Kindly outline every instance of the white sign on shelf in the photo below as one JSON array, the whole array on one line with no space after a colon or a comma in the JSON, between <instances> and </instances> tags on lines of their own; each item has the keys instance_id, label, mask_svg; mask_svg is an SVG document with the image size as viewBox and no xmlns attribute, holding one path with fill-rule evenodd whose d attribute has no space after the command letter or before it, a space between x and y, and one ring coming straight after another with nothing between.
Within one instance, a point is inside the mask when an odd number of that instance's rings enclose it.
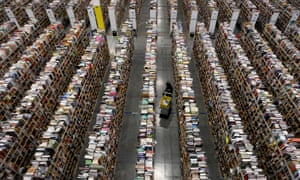
<instances>
[{"instance_id":1,"label":"white sign on shelf","mask_svg":"<svg viewBox=\"0 0 300 180\"><path fill-rule=\"evenodd\" d=\"M51 23L56 23L57 21L52 9L46 9L46 12L48 16Z\"/></svg>"},{"instance_id":2,"label":"white sign on shelf","mask_svg":"<svg viewBox=\"0 0 300 180\"><path fill-rule=\"evenodd\" d=\"M192 10L190 22L189 27L189 33L191 34L195 33L195 30L198 17L198 10Z\"/></svg>"},{"instance_id":3,"label":"white sign on shelf","mask_svg":"<svg viewBox=\"0 0 300 180\"><path fill-rule=\"evenodd\" d=\"M25 10L27 14L31 21L35 22L35 23L39 20L36 19L34 14L31 8L29 7L28 6Z\"/></svg>"},{"instance_id":4,"label":"white sign on shelf","mask_svg":"<svg viewBox=\"0 0 300 180\"><path fill-rule=\"evenodd\" d=\"M275 25L279 16L280 13L278 12L276 12L272 14L271 18L269 23L273 25Z\"/></svg>"},{"instance_id":5,"label":"white sign on shelf","mask_svg":"<svg viewBox=\"0 0 300 180\"><path fill-rule=\"evenodd\" d=\"M115 6L109 6L108 9L109 18L111 27L111 31L117 31L117 27L116 18Z\"/></svg>"},{"instance_id":6,"label":"white sign on shelf","mask_svg":"<svg viewBox=\"0 0 300 180\"><path fill-rule=\"evenodd\" d=\"M94 12L93 8L90 6L88 6L87 9L88 15L90 22L91 26L91 30L96 30L97 29L97 25Z\"/></svg>"},{"instance_id":7,"label":"white sign on shelf","mask_svg":"<svg viewBox=\"0 0 300 180\"><path fill-rule=\"evenodd\" d=\"M157 10L155 9L150 9L150 19L156 20L157 18Z\"/></svg>"},{"instance_id":8,"label":"white sign on shelf","mask_svg":"<svg viewBox=\"0 0 300 180\"><path fill-rule=\"evenodd\" d=\"M129 9L129 18L131 21L133 25L133 29L137 30L135 29L137 29L136 14L135 9Z\"/></svg>"},{"instance_id":9,"label":"white sign on shelf","mask_svg":"<svg viewBox=\"0 0 300 180\"><path fill-rule=\"evenodd\" d=\"M214 34L217 20L218 16L218 10L213 10L211 16L209 27L209 33Z\"/></svg>"},{"instance_id":10,"label":"white sign on shelf","mask_svg":"<svg viewBox=\"0 0 300 180\"><path fill-rule=\"evenodd\" d=\"M11 21L15 22L15 23L19 30L20 28L20 26L14 14L10 8L5 8L5 10L7 14L7 15Z\"/></svg>"},{"instance_id":11,"label":"white sign on shelf","mask_svg":"<svg viewBox=\"0 0 300 180\"><path fill-rule=\"evenodd\" d=\"M76 19L74 14L73 7L71 6L67 6L66 8L67 12L70 22L71 26L74 27Z\"/></svg>"},{"instance_id":12,"label":"white sign on shelf","mask_svg":"<svg viewBox=\"0 0 300 180\"><path fill-rule=\"evenodd\" d=\"M171 15L170 20L170 34L173 30L173 23L176 23L177 17L177 8L175 9L176 8L171 8L170 17Z\"/></svg>"},{"instance_id":13,"label":"white sign on shelf","mask_svg":"<svg viewBox=\"0 0 300 180\"><path fill-rule=\"evenodd\" d=\"M240 13L240 9L233 9L232 18L231 16L230 25L230 29L234 32L238 18Z\"/></svg>"},{"instance_id":14,"label":"white sign on shelf","mask_svg":"<svg viewBox=\"0 0 300 180\"><path fill-rule=\"evenodd\" d=\"M250 21L253 26L255 26L257 20L259 16L259 11L254 11L252 14L251 20Z\"/></svg>"}]
</instances>

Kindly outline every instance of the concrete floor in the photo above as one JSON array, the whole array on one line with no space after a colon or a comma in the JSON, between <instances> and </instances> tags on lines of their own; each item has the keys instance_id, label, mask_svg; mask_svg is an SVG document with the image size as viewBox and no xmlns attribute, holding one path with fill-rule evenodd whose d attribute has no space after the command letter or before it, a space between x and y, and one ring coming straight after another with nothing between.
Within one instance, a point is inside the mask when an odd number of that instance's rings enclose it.
<instances>
[{"instance_id":1,"label":"concrete floor","mask_svg":"<svg viewBox=\"0 0 300 180\"><path fill-rule=\"evenodd\" d=\"M142 1L142 6L140 19L138 27L138 35L135 39L135 47L130 77L125 106L122 127L115 171L115 180L133 180L135 177L135 165L137 157L136 151L138 130L140 123L139 107L140 101L140 96L142 84L142 72L144 64L146 39L145 30L145 23L149 18L149 1ZM155 155L154 164L155 172L154 176L155 180L177 180L181 179L181 159L179 145L177 120L175 112L175 104L173 103L172 107L173 111L169 119L160 119L158 114L157 119L155 137L157 143L155 147ZM157 103L156 112L159 113L158 103L164 89L167 81L173 82L173 69L171 63L171 39L169 35L169 25L166 0L158 0L159 7L158 10L158 33L157 78ZM211 134L207 119L206 111L203 100L199 77L193 62L191 62L190 67L191 72L194 79L194 88L202 122L200 124L201 136L203 140L204 144L203 148L206 153L207 160L209 167L209 176L211 180L222 180L214 148L213 138ZM111 52L113 54L113 48L116 41L116 37L109 36L108 39ZM184 22L182 5L180 1L178 13L178 20ZM192 58L192 47L193 43L192 39L187 36L186 41ZM90 128L92 127L95 121L93 116ZM80 164L83 164L82 157Z\"/></svg>"}]
</instances>

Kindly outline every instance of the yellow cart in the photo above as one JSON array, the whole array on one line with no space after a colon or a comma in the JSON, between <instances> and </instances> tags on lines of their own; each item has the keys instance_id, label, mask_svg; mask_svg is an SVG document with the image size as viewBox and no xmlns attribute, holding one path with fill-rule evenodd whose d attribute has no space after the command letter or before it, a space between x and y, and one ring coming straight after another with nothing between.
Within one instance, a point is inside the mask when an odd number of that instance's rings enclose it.
<instances>
[{"instance_id":1,"label":"yellow cart","mask_svg":"<svg viewBox=\"0 0 300 180\"><path fill-rule=\"evenodd\" d=\"M172 95L172 93L165 91L163 94L162 98L160 100L160 109L161 107L160 116L162 118L168 119L171 112Z\"/></svg>"}]
</instances>

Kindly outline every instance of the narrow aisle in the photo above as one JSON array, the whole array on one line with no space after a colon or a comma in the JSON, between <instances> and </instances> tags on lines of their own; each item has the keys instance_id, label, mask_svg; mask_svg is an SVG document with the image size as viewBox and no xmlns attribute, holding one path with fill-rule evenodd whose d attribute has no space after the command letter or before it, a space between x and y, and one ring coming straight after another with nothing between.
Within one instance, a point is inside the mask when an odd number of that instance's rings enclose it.
<instances>
[{"instance_id":1,"label":"narrow aisle","mask_svg":"<svg viewBox=\"0 0 300 180\"><path fill-rule=\"evenodd\" d=\"M158 113L157 117L156 129L155 138L157 142L155 152L154 166L155 170L154 174L155 180L181 180L181 167L179 143L178 127L176 114L175 101L173 101L172 106L172 111L169 119L164 119L160 118ZM158 41L157 45L158 49L157 62L157 91L156 108L156 112L159 113L160 111L159 105L159 101L162 96L162 93L165 88L165 84L168 80L174 87L173 78L173 72L171 54L172 42L169 33L168 8L166 0L158 0ZM173 99L175 98L173 92Z\"/></svg>"},{"instance_id":2,"label":"narrow aisle","mask_svg":"<svg viewBox=\"0 0 300 180\"><path fill-rule=\"evenodd\" d=\"M121 129L119 145L117 154L115 174L115 180L133 180L135 177L136 151L138 130L140 125L140 115L138 115L139 111L140 97L142 85L142 72L144 65L145 54L146 36L145 24L149 17L149 1L143 1L140 15L140 19L138 27L138 37L134 41L134 48L132 65L131 69L130 80L129 80L125 106L122 123L122 129Z\"/></svg>"},{"instance_id":3,"label":"narrow aisle","mask_svg":"<svg viewBox=\"0 0 300 180\"><path fill-rule=\"evenodd\" d=\"M215 149L215 145L210 126L208 122L208 118L204 101L202 89L199 78L201 78L201 74L198 74L195 63L194 64L193 47L193 38L189 38L189 34L185 24L183 24L183 27L186 33L186 44L188 48L190 57L192 57L192 60L189 66L190 71L193 79L194 79L193 84L193 86L195 90L196 99L200 114L199 115L201 120L203 120L199 124L200 132L203 142L203 149L205 153L207 159L208 169L209 176L211 180L221 180L222 178L216 152ZM184 18L183 8L179 8L178 11L178 18L181 22L185 22L185 16ZM180 0L178 3L179 7L183 7L182 3Z\"/></svg>"}]
</instances>

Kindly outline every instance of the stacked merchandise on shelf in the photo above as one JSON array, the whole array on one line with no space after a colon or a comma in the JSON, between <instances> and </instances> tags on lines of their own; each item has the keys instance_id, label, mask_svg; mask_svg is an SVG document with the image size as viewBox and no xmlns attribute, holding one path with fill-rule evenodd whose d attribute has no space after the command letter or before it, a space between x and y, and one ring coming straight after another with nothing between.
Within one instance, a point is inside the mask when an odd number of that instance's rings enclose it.
<instances>
[{"instance_id":1,"label":"stacked merchandise on shelf","mask_svg":"<svg viewBox=\"0 0 300 180\"><path fill-rule=\"evenodd\" d=\"M286 0L291 4L293 5L291 6L297 7L295 8L300 9L300 1L298 0Z\"/></svg>"},{"instance_id":2,"label":"stacked merchandise on shelf","mask_svg":"<svg viewBox=\"0 0 300 180\"><path fill-rule=\"evenodd\" d=\"M194 29L190 29L192 28L190 27L194 25L192 24L196 24L198 16L198 14L197 15L193 15L195 14L194 12L198 13L198 7L196 0L183 0L183 9L185 17L185 22L187 27L189 27L189 31L190 33L194 33Z\"/></svg>"},{"instance_id":3,"label":"stacked merchandise on shelf","mask_svg":"<svg viewBox=\"0 0 300 180\"><path fill-rule=\"evenodd\" d=\"M218 23L224 22L226 21L230 21L233 15L234 8L235 9L237 9L236 2L233 0L216 0L218 8L219 8Z\"/></svg>"},{"instance_id":4,"label":"stacked merchandise on shelf","mask_svg":"<svg viewBox=\"0 0 300 180\"><path fill-rule=\"evenodd\" d=\"M172 50L172 57L174 73L176 101L176 108L178 113L177 115L179 127L181 156L182 165L182 169L183 179L208 179L208 170L205 153L202 149L203 144L202 139L200 135L199 123L201 123L201 120L199 116L199 110L196 101L195 93L193 87L192 89L193 80L191 76L191 72L189 70L189 64L191 59L188 55L187 47L185 44L185 35L179 31L175 25L174 30Z\"/></svg>"},{"instance_id":5,"label":"stacked merchandise on shelf","mask_svg":"<svg viewBox=\"0 0 300 180\"><path fill-rule=\"evenodd\" d=\"M240 15L238 21L238 22L241 26L243 22L256 22L257 19L259 15L259 11L256 6L256 5L253 4L251 0L236 0L238 6L239 6L241 10Z\"/></svg>"},{"instance_id":6,"label":"stacked merchandise on shelf","mask_svg":"<svg viewBox=\"0 0 300 180\"><path fill-rule=\"evenodd\" d=\"M1 162L0 167L6 169L6 171L1 171L0 177L8 180L11 176L14 177L15 173L24 170L29 163L37 146L37 142L45 129L53 114L57 106L57 102L59 97L67 87L73 74L74 74L77 66L87 44L87 28L84 26L85 22L80 22L73 28L71 28L69 32L61 43L56 47L57 49L53 54L52 58L47 63L44 69L40 74L36 81L26 93L19 106L17 106L15 111L9 120L1 122L0 153Z\"/></svg>"},{"instance_id":7,"label":"stacked merchandise on shelf","mask_svg":"<svg viewBox=\"0 0 300 180\"><path fill-rule=\"evenodd\" d=\"M262 32L266 24L270 23L271 19L271 18L273 14L278 12L278 9L269 1L271 0L251 0L256 6L259 10L260 12L259 16L257 20L256 26L258 31L261 32Z\"/></svg>"},{"instance_id":8,"label":"stacked merchandise on shelf","mask_svg":"<svg viewBox=\"0 0 300 180\"><path fill-rule=\"evenodd\" d=\"M46 63L51 57L54 50L59 41L63 38L64 34L62 24L50 24L39 37L32 45L27 47L24 53L21 57L16 63L11 65L8 72L7 71L1 79L0 77L0 101L2 105L0 108L0 121L7 120L11 118L11 114L25 94L24 93L29 89L31 85L44 67Z\"/></svg>"},{"instance_id":9,"label":"stacked merchandise on shelf","mask_svg":"<svg viewBox=\"0 0 300 180\"><path fill-rule=\"evenodd\" d=\"M218 154L218 158L220 162L223 176L235 180L254 180L258 179L262 180L267 178L263 175L263 170L258 167L258 161L254 151L253 146L249 141L247 133L244 131L246 128L243 123L236 105L233 100L231 89L228 82L227 77L217 57L217 55L213 46L208 32L204 23L198 23L195 37L193 50L198 70L201 75L201 82L204 92L204 96L208 111L209 123L213 131L213 136L214 134Z\"/></svg>"},{"instance_id":10,"label":"stacked merchandise on shelf","mask_svg":"<svg viewBox=\"0 0 300 180\"><path fill-rule=\"evenodd\" d=\"M142 75L143 77L143 82L141 98L140 113L140 124L138 136L137 154L136 171L136 180L149 180L154 178L154 165L155 143L155 121L156 117L155 110L156 83L157 71L156 61L157 55L157 42L156 35L157 37L156 26L157 22L154 20L149 20L147 29L145 61L144 70Z\"/></svg>"},{"instance_id":11,"label":"stacked merchandise on shelf","mask_svg":"<svg viewBox=\"0 0 300 180\"><path fill-rule=\"evenodd\" d=\"M211 20L214 20L211 18L215 18L212 13L215 11L215 12L218 11L217 2L214 0L203 1L201 0L197 0L199 9L199 14L201 15L206 26L208 29L210 26Z\"/></svg>"},{"instance_id":12,"label":"stacked merchandise on shelf","mask_svg":"<svg viewBox=\"0 0 300 180\"><path fill-rule=\"evenodd\" d=\"M171 17L171 9L173 9L177 11L178 7L178 5L177 0L168 0L167 3L168 8L169 6L168 17Z\"/></svg>"},{"instance_id":13,"label":"stacked merchandise on shelf","mask_svg":"<svg viewBox=\"0 0 300 180\"><path fill-rule=\"evenodd\" d=\"M1 1L0 4L0 22L1 24L8 21L9 19L5 11L3 3L4 5L5 1Z\"/></svg>"},{"instance_id":14,"label":"stacked merchandise on shelf","mask_svg":"<svg viewBox=\"0 0 300 180\"><path fill-rule=\"evenodd\" d=\"M284 115L284 118L291 129L297 133L300 133L299 124L300 126L300 88L299 83L295 80L293 76L289 74L288 69L284 67L281 61L274 54L271 49L252 25L251 23L245 23L242 29L241 35L242 37L240 41L242 46L245 50L249 59L256 70L258 75L260 76L264 84L267 88L272 94L280 112Z\"/></svg>"},{"instance_id":15,"label":"stacked merchandise on shelf","mask_svg":"<svg viewBox=\"0 0 300 180\"><path fill-rule=\"evenodd\" d=\"M108 26L109 22L108 7L108 6L110 2L110 0L100 0L101 7L104 23L105 21L105 26Z\"/></svg>"},{"instance_id":16,"label":"stacked merchandise on shelf","mask_svg":"<svg viewBox=\"0 0 300 180\"><path fill-rule=\"evenodd\" d=\"M283 35L279 29L275 26L271 24L267 24L263 33L264 38L268 40L269 44L273 51L276 55L282 62L283 64L289 71L294 77L298 84L300 83L300 51L291 43L287 37Z\"/></svg>"},{"instance_id":17,"label":"stacked merchandise on shelf","mask_svg":"<svg viewBox=\"0 0 300 180\"><path fill-rule=\"evenodd\" d=\"M283 32L285 31L290 22L290 18L291 19L293 15L293 11L298 11L299 14L299 10L298 10L290 4L289 4L287 0L271 0L273 3L277 5L277 6L281 11L281 12L276 23L277 28ZM300 18L299 16L295 17L294 16L296 22L293 23L295 23L299 22ZM299 23L298 25L300 25Z\"/></svg>"},{"instance_id":18,"label":"stacked merchandise on shelf","mask_svg":"<svg viewBox=\"0 0 300 180\"><path fill-rule=\"evenodd\" d=\"M141 0L130 0L129 3L129 15L128 17L131 22L132 22L133 26L133 30L136 31L137 31L139 21L141 5Z\"/></svg>"},{"instance_id":19,"label":"stacked merchandise on shelf","mask_svg":"<svg viewBox=\"0 0 300 180\"><path fill-rule=\"evenodd\" d=\"M232 95L236 102L240 113L239 114L243 121L245 129L252 144L255 144L254 151L257 155L259 163L258 167L262 168L269 179L297 179L299 173L297 169L299 169L299 151L294 144L294 142L290 142L288 138L295 137L295 133L291 132L282 115L278 111L273 101L272 95L267 92L260 78L256 73L255 69L251 64L239 43L239 42L229 27L228 23L223 23L219 28L219 33L216 41L216 45L215 49L226 73L228 77L229 83L233 91Z\"/></svg>"},{"instance_id":20,"label":"stacked merchandise on shelf","mask_svg":"<svg viewBox=\"0 0 300 180\"><path fill-rule=\"evenodd\" d=\"M132 26L129 22L125 22L122 26L122 33L119 35L115 50L115 56L112 60L107 82L104 85L104 94L101 99L100 108L96 116L96 122L93 127L93 131L89 133L89 138L88 146L86 149L84 159L85 163L85 167L79 168L79 172L78 179L96 179L105 180L113 178L114 170L116 163L116 156L119 140L120 131L127 88L128 84L131 65L133 50L134 47L132 35Z\"/></svg>"},{"instance_id":21,"label":"stacked merchandise on shelf","mask_svg":"<svg viewBox=\"0 0 300 180\"><path fill-rule=\"evenodd\" d=\"M290 27L287 29L288 30L284 32L284 35L288 37L288 38L295 46L299 51L300 49L300 28L296 26L294 27Z\"/></svg>"},{"instance_id":22,"label":"stacked merchandise on shelf","mask_svg":"<svg viewBox=\"0 0 300 180\"><path fill-rule=\"evenodd\" d=\"M61 22L64 26L68 24L68 21L69 19L67 15L66 6L69 1L69 0L66 1L62 0L54 0L48 4L47 7L46 12L47 10L47 14L51 23Z\"/></svg>"},{"instance_id":23,"label":"stacked merchandise on shelf","mask_svg":"<svg viewBox=\"0 0 300 180\"><path fill-rule=\"evenodd\" d=\"M42 31L43 29L36 23L29 22L29 23L25 25L20 29L14 32L14 33L10 39L5 43L1 45L0 50L0 68L1 66L0 73L0 79L7 72L12 64L16 63L22 55L27 46L34 42L34 41Z\"/></svg>"},{"instance_id":24,"label":"stacked merchandise on shelf","mask_svg":"<svg viewBox=\"0 0 300 180\"><path fill-rule=\"evenodd\" d=\"M46 7L44 2L41 2L40 0L38 1L33 1L26 6L26 10L27 14L32 21L34 22L38 22L40 26L45 27L48 25L49 25L50 22L47 16L46 15L46 11L45 7Z\"/></svg>"},{"instance_id":25,"label":"stacked merchandise on shelf","mask_svg":"<svg viewBox=\"0 0 300 180\"><path fill-rule=\"evenodd\" d=\"M4 7L6 14L10 20L12 20L16 21L16 24L20 25L18 26L22 26L25 24L26 24L29 19L27 13L26 15L25 6L26 8L27 4L31 2L31 0L24 0L20 1L12 0L7 0L0 6L3 7Z\"/></svg>"},{"instance_id":26,"label":"stacked merchandise on shelf","mask_svg":"<svg viewBox=\"0 0 300 180\"><path fill-rule=\"evenodd\" d=\"M87 20L87 9L88 1L78 0L70 0L70 1L67 5L66 10L68 14L71 25L73 26L76 21L83 20Z\"/></svg>"},{"instance_id":27,"label":"stacked merchandise on shelf","mask_svg":"<svg viewBox=\"0 0 300 180\"><path fill-rule=\"evenodd\" d=\"M177 19L177 15L178 5L177 0L168 0L167 3L168 8L169 6L168 10L168 14L170 26L170 34L173 30L172 31L173 23L176 23Z\"/></svg>"},{"instance_id":28,"label":"stacked merchandise on shelf","mask_svg":"<svg viewBox=\"0 0 300 180\"><path fill-rule=\"evenodd\" d=\"M34 157L29 168L25 174L23 179L33 179L37 178L48 179L72 179L79 159L79 155L84 144L84 140L89 126L91 117L94 111L96 104L96 100L99 94L106 69L109 63L109 52L105 36L98 32L93 34L88 47L86 48L85 53L81 58L78 69L72 79L66 91L59 98L58 106L45 131L39 141L40 143L35 150Z\"/></svg>"},{"instance_id":29,"label":"stacked merchandise on shelf","mask_svg":"<svg viewBox=\"0 0 300 180\"><path fill-rule=\"evenodd\" d=\"M3 22L5 23L1 24L0 29L0 44L1 44L7 41L11 35L17 28L16 24L12 21L6 21L8 22Z\"/></svg>"}]
</instances>

